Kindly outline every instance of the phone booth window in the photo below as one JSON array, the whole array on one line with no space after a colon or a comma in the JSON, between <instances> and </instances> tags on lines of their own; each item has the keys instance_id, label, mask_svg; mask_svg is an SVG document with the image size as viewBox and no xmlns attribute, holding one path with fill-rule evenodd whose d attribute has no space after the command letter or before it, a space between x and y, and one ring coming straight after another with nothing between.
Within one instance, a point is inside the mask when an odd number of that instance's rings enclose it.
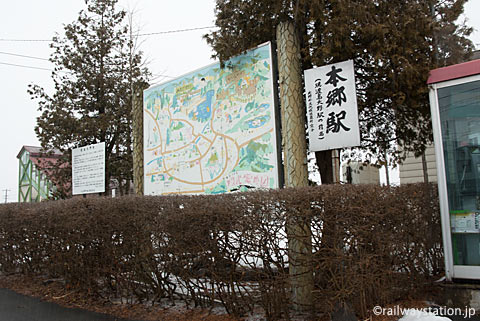
<instances>
[{"instance_id":1,"label":"phone booth window","mask_svg":"<svg viewBox=\"0 0 480 321\"><path fill-rule=\"evenodd\" d=\"M480 265L480 81L471 82L438 89L438 99L442 134L449 208L452 237L453 256L455 265Z\"/></svg>"}]
</instances>

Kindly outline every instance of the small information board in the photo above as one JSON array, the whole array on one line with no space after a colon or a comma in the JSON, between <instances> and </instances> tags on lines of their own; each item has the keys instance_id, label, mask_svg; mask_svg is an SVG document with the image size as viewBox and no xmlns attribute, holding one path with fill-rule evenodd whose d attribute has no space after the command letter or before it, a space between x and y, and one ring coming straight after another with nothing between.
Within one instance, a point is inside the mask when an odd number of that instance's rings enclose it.
<instances>
[{"instance_id":1,"label":"small information board","mask_svg":"<svg viewBox=\"0 0 480 321\"><path fill-rule=\"evenodd\" d=\"M457 210L455 211L450 211L451 224L451 228L453 233L480 233L480 212L473 212L465 210Z\"/></svg>"},{"instance_id":2,"label":"small information board","mask_svg":"<svg viewBox=\"0 0 480 321\"><path fill-rule=\"evenodd\" d=\"M105 142L100 143L77 148L72 150L72 191L73 195L105 192Z\"/></svg>"}]
</instances>

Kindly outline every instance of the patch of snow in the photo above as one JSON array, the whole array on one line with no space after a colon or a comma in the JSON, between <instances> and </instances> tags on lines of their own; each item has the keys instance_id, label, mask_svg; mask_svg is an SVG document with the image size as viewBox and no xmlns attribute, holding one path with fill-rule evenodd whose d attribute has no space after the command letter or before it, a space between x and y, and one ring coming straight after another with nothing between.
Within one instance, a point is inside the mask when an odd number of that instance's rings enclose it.
<instances>
[{"instance_id":1,"label":"patch of snow","mask_svg":"<svg viewBox=\"0 0 480 321\"><path fill-rule=\"evenodd\" d=\"M443 317L439 316L432 312L429 312L416 309L407 309L402 312L404 316L398 320L401 321L451 321L451 319L447 317Z\"/></svg>"}]
</instances>

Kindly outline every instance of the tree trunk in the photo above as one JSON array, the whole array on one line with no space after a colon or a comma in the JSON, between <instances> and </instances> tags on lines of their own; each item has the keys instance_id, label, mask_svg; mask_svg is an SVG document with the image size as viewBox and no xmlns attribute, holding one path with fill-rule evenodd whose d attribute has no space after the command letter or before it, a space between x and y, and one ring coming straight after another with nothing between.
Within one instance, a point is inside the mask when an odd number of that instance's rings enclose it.
<instances>
[{"instance_id":1,"label":"tree trunk","mask_svg":"<svg viewBox=\"0 0 480 321\"><path fill-rule=\"evenodd\" d=\"M300 58L300 49L298 39L294 25L290 22L280 23L277 29L278 59L283 143L285 182L285 187L299 187L308 185L308 173L306 157L305 109L303 97L302 74ZM288 241L289 271L292 291L292 301L295 309L299 311L310 311L313 306L313 270L311 262L312 258L312 240L310 222L292 209L287 209L286 229Z\"/></svg>"},{"instance_id":2,"label":"tree trunk","mask_svg":"<svg viewBox=\"0 0 480 321\"><path fill-rule=\"evenodd\" d=\"M428 170L427 162L426 157L425 150L422 154L421 159L422 157L422 166L424 179L424 183L429 183Z\"/></svg>"},{"instance_id":3,"label":"tree trunk","mask_svg":"<svg viewBox=\"0 0 480 321\"><path fill-rule=\"evenodd\" d=\"M143 147L144 149L143 142L143 86L136 86L134 91L132 91L132 114L133 148L133 169L134 193L138 195L143 195L144 191L144 167L143 160L144 162Z\"/></svg>"},{"instance_id":4,"label":"tree trunk","mask_svg":"<svg viewBox=\"0 0 480 321\"><path fill-rule=\"evenodd\" d=\"M321 181L322 184L332 184L336 181L334 181L333 168L333 160L332 155L333 151L329 150L325 150L327 151L319 151L315 152L315 157L318 168L320 173Z\"/></svg>"}]
</instances>

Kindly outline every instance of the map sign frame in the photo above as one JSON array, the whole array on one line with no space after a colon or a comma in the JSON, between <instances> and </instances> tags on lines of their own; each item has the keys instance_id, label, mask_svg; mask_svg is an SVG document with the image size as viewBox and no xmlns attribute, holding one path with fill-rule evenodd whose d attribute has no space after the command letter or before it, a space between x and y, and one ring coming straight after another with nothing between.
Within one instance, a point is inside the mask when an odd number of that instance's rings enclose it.
<instances>
[{"instance_id":1,"label":"map sign frame","mask_svg":"<svg viewBox=\"0 0 480 321\"><path fill-rule=\"evenodd\" d=\"M270 43L266 43L231 59L221 68L218 62L189 73L169 81L144 90L144 195L189 194L214 194L258 188L279 188L280 184L279 146L277 110L275 95L272 47Z\"/></svg>"}]
</instances>

